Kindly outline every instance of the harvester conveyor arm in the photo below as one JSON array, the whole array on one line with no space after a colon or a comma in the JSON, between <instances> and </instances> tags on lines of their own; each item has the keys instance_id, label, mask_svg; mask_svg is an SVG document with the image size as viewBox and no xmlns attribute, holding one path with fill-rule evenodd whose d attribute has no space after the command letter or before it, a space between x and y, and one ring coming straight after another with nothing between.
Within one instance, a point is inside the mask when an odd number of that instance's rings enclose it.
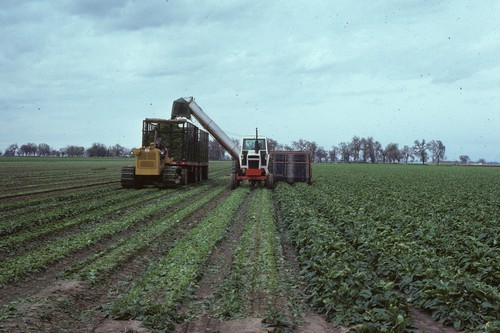
<instances>
[{"instance_id":1,"label":"harvester conveyor arm","mask_svg":"<svg viewBox=\"0 0 500 333\"><path fill-rule=\"evenodd\" d=\"M219 142L234 159L238 161L239 157L239 152L238 145L232 141L218 125L198 106L193 97L187 98L179 98L173 102L171 118L173 119L177 117L184 117L190 119L192 114L198 122Z\"/></svg>"}]
</instances>

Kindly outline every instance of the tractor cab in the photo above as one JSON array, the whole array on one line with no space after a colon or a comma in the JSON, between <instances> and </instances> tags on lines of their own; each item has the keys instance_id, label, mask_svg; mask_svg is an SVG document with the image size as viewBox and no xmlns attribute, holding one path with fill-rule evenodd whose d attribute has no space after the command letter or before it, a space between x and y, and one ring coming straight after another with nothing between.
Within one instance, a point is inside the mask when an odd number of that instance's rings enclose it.
<instances>
[{"instance_id":1,"label":"tractor cab","mask_svg":"<svg viewBox=\"0 0 500 333\"><path fill-rule=\"evenodd\" d=\"M246 176L264 176L268 174L269 155L267 147L267 142L266 138L262 137L257 137L250 136L246 137L243 137L241 145L240 166L242 170Z\"/></svg>"},{"instance_id":2,"label":"tractor cab","mask_svg":"<svg viewBox=\"0 0 500 333\"><path fill-rule=\"evenodd\" d=\"M270 157L267 144L267 139L264 137L259 137L257 130L255 136L244 136L242 139L240 148L239 159L233 161L233 170L231 176L231 188L233 189L239 186L240 182L247 179L253 186L259 183L265 183L268 188L272 188L274 184L272 176L269 172L269 165Z\"/></svg>"}]
</instances>

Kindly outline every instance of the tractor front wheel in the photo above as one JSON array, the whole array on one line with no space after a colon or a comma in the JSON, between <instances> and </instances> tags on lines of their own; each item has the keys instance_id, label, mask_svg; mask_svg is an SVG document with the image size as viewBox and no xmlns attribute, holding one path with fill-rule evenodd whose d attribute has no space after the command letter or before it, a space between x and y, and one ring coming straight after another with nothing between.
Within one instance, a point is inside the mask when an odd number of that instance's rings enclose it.
<instances>
[{"instance_id":1,"label":"tractor front wheel","mask_svg":"<svg viewBox=\"0 0 500 333\"><path fill-rule=\"evenodd\" d=\"M233 173L230 174L230 186L231 190L232 190L236 189L239 185L240 182L237 178L237 174L233 172Z\"/></svg>"}]
</instances>

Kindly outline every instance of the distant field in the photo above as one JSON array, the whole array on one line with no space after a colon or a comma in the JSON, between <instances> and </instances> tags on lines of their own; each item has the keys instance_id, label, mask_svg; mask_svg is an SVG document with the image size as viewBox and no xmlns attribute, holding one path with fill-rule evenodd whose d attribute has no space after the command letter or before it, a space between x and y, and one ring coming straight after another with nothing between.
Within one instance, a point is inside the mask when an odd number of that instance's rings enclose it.
<instances>
[{"instance_id":1,"label":"distant field","mask_svg":"<svg viewBox=\"0 0 500 333\"><path fill-rule=\"evenodd\" d=\"M176 189L148 188L129 190L120 188L120 167L133 163L133 159L71 158L0 158L0 331L31 331L139 331L138 326L181 332L203 332L207 329L220 332L255 331L273 328L287 332L341 332L347 329L359 332L452 332L458 330L495 332L499 331L500 281L500 168L478 167L402 165L313 164L313 185L279 183L274 191L245 186L229 191L230 162L210 162L209 181Z\"/></svg>"}]
</instances>

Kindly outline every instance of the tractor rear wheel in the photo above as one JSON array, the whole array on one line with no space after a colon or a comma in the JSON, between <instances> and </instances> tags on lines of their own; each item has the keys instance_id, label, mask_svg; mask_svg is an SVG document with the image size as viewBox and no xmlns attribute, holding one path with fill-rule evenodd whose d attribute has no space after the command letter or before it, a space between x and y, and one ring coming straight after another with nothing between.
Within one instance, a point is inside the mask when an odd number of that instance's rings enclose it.
<instances>
[{"instance_id":1,"label":"tractor rear wheel","mask_svg":"<svg viewBox=\"0 0 500 333\"><path fill-rule=\"evenodd\" d=\"M230 189L233 190L237 188L240 184L240 182L237 178L237 174L233 172L230 175Z\"/></svg>"}]
</instances>

